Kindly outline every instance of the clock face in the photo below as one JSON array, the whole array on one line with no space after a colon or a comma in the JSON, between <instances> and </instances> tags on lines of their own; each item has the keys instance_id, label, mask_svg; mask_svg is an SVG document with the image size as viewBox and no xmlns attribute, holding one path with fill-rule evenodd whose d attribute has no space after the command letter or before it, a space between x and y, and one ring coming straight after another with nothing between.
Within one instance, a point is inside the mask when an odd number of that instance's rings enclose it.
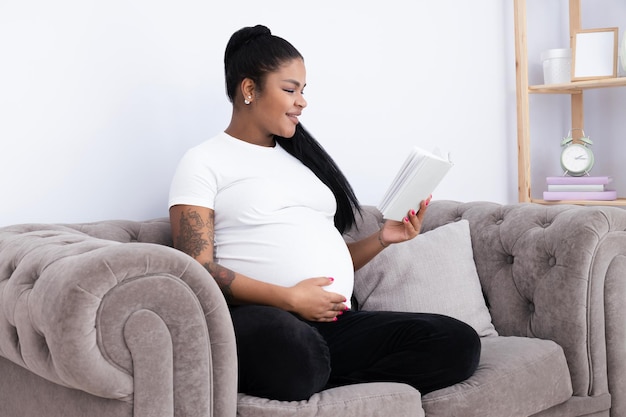
<instances>
[{"instance_id":1,"label":"clock face","mask_svg":"<svg viewBox=\"0 0 626 417\"><path fill-rule=\"evenodd\" d=\"M576 176L586 174L593 167L594 160L592 151L588 148L580 144L571 144L563 149L561 156L561 164L564 170L566 170L568 174Z\"/></svg>"}]
</instances>

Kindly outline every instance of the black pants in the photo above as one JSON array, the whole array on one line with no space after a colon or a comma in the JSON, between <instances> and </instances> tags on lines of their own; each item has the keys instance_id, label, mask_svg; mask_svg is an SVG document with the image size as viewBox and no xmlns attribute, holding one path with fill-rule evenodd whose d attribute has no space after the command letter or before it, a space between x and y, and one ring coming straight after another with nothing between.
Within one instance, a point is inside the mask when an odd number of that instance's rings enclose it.
<instances>
[{"instance_id":1,"label":"black pants","mask_svg":"<svg viewBox=\"0 0 626 417\"><path fill-rule=\"evenodd\" d=\"M239 362L239 391L251 395L280 400L303 400L327 387L365 382L402 382L412 385L423 394L461 381L471 376L477 367L480 355L480 339L471 327L453 318L436 314L385 312L347 311L336 322L326 323L308 322L280 309L262 306L232 307L231 312L236 336Z\"/></svg>"}]
</instances>

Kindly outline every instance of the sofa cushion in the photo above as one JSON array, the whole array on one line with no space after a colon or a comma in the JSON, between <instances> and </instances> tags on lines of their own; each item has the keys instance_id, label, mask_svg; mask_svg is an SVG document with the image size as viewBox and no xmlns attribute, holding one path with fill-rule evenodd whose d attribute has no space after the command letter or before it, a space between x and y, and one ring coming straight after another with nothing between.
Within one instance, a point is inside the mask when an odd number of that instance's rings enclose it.
<instances>
[{"instance_id":1,"label":"sofa cushion","mask_svg":"<svg viewBox=\"0 0 626 417\"><path fill-rule=\"evenodd\" d=\"M474 261L468 220L461 220L419 235L410 241L390 246L357 272L355 278L354 296L360 309L375 311L385 310L435 313L444 314L461 320L472 326L480 336L493 336L497 335L484 299ZM383 216L367 207L358 230L349 231L346 238L356 240L377 231Z\"/></svg>"},{"instance_id":2,"label":"sofa cushion","mask_svg":"<svg viewBox=\"0 0 626 417\"><path fill-rule=\"evenodd\" d=\"M429 393L422 398L422 406L429 417L447 417L451 416L482 417L528 416L568 400L572 394L571 378L562 348L552 341L532 338L498 336L481 339L482 343L481 361L474 375L462 382L446 388Z\"/></svg>"},{"instance_id":3,"label":"sofa cushion","mask_svg":"<svg viewBox=\"0 0 626 417\"><path fill-rule=\"evenodd\" d=\"M424 417L424 412L421 405L421 397L419 392L408 385L397 383L366 383L332 388L313 395L309 400L286 402L255 397L239 393L237 415L241 417L284 417L297 415L299 417L318 417L357 416L361 417L390 416Z\"/></svg>"}]
</instances>

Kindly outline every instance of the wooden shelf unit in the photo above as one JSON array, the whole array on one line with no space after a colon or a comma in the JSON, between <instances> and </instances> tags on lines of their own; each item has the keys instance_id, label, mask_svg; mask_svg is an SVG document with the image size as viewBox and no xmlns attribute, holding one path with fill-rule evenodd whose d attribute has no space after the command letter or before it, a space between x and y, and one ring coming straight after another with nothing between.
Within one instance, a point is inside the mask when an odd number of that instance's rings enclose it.
<instances>
[{"instance_id":1,"label":"wooden shelf unit","mask_svg":"<svg viewBox=\"0 0 626 417\"><path fill-rule=\"evenodd\" d=\"M528 70L529 66L527 46L527 27L526 0L514 0L515 38L516 70L518 155L518 196L520 202L531 202L545 204L611 205L616 206L626 206L626 198L619 198L613 201L583 201L577 200L549 201L538 199L533 199L531 195L530 126L530 113L529 98L530 94L569 94L571 98L571 113L572 125L584 129L584 116L583 95L585 90L626 86L626 78L608 78L547 85L529 85L528 78ZM571 45L576 32L582 29L581 16L581 0L569 0L569 28ZM582 134L581 130L572 131L574 141L578 141Z\"/></svg>"}]
</instances>

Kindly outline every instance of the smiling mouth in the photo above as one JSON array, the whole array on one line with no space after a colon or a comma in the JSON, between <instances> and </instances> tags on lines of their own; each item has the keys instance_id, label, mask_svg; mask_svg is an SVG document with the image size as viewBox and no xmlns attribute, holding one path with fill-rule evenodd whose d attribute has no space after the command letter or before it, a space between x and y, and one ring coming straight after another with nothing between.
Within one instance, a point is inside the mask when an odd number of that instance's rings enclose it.
<instances>
[{"instance_id":1,"label":"smiling mouth","mask_svg":"<svg viewBox=\"0 0 626 417\"><path fill-rule=\"evenodd\" d=\"M298 117L301 115L297 114L287 114L288 117L296 124L300 123Z\"/></svg>"}]
</instances>

